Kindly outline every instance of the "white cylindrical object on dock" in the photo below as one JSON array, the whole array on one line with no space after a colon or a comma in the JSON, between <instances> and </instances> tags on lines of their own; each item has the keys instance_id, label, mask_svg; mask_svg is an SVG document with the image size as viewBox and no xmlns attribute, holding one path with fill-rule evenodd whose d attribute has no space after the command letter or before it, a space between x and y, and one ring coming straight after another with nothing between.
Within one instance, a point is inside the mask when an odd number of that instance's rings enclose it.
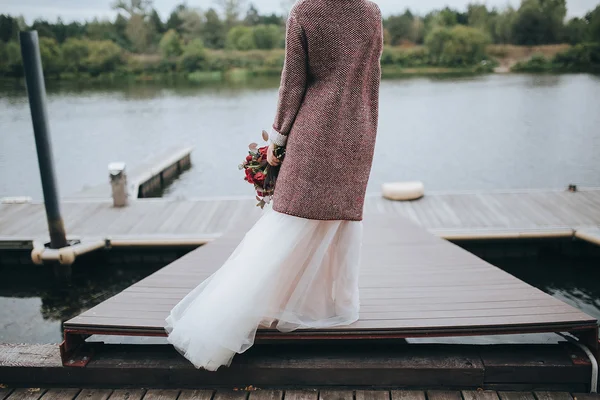
<instances>
[{"instance_id":1,"label":"white cylindrical object on dock","mask_svg":"<svg viewBox=\"0 0 600 400\"><path fill-rule=\"evenodd\" d=\"M400 201L405 200L415 200L423 197L424 193L424 186L422 182L415 181L411 182L402 182L384 183L382 186L382 194L385 199Z\"/></svg>"},{"instance_id":2,"label":"white cylindrical object on dock","mask_svg":"<svg viewBox=\"0 0 600 400\"><path fill-rule=\"evenodd\" d=\"M113 203L114 207L123 207L127 206L128 202L127 178L125 170L125 163L118 162L109 164L108 168L112 192Z\"/></svg>"}]
</instances>

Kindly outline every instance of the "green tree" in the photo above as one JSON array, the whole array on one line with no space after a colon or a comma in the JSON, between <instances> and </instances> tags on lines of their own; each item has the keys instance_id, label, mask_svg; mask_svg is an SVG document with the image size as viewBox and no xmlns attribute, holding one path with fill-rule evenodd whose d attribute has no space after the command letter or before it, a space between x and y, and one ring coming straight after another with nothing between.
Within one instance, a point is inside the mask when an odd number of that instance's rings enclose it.
<instances>
[{"instance_id":1,"label":"green tree","mask_svg":"<svg viewBox=\"0 0 600 400\"><path fill-rule=\"evenodd\" d=\"M207 64L207 58L205 49L203 44L200 39L195 39L186 44L183 50L183 53L180 60L180 68L185 71L192 72L202 70L206 68Z\"/></svg>"},{"instance_id":2,"label":"green tree","mask_svg":"<svg viewBox=\"0 0 600 400\"><path fill-rule=\"evenodd\" d=\"M65 70L69 72L75 72L77 73L83 71L89 54L89 48L88 41L76 38L68 38L62 46L62 53Z\"/></svg>"},{"instance_id":3,"label":"green tree","mask_svg":"<svg viewBox=\"0 0 600 400\"><path fill-rule=\"evenodd\" d=\"M3 75L14 77L20 77L23 75L23 71L21 59L21 54L19 44L15 41L11 41L7 43L0 41L0 75L5 76Z\"/></svg>"},{"instance_id":4,"label":"green tree","mask_svg":"<svg viewBox=\"0 0 600 400\"><path fill-rule=\"evenodd\" d=\"M179 4L171 13L166 23L166 30L174 30L181 35L183 32L182 28L183 22L181 18L180 14L186 10L187 10L187 6L184 4Z\"/></svg>"},{"instance_id":5,"label":"green tree","mask_svg":"<svg viewBox=\"0 0 600 400\"><path fill-rule=\"evenodd\" d=\"M106 20L100 21L95 17L92 21L87 24L86 29L86 35L89 39L94 40L114 40L116 36L115 27L110 21Z\"/></svg>"},{"instance_id":6,"label":"green tree","mask_svg":"<svg viewBox=\"0 0 600 400\"><path fill-rule=\"evenodd\" d=\"M390 36L391 44L394 45L400 44L403 40L412 41L413 36L413 24L414 18L412 14L408 9L401 15L396 15L388 17L385 21L385 27L389 30Z\"/></svg>"},{"instance_id":7,"label":"green tree","mask_svg":"<svg viewBox=\"0 0 600 400\"><path fill-rule=\"evenodd\" d=\"M181 39L178 33L173 29L171 29L165 33L159 43L159 48L163 57L168 58L172 58L180 56L182 53L182 44Z\"/></svg>"},{"instance_id":8,"label":"green tree","mask_svg":"<svg viewBox=\"0 0 600 400\"><path fill-rule=\"evenodd\" d=\"M282 35L279 27L275 25L258 25L253 28L254 43L256 44L256 48L266 50L273 49L277 47L281 41Z\"/></svg>"},{"instance_id":9,"label":"green tree","mask_svg":"<svg viewBox=\"0 0 600 400\"><path fill-rule=\"evenodd\" d=\"M252 28L245 26L236 26L229 31L227 37L227 48L238 50L251 50L257 48Z\"/></svg>"},{"instance_id":10,"label":"green tree","mask_svg":"<svg viewBox=\"0 0 600 400\"><path fill-rule=\"evenodd\" d=\"M565 27L564 33L564 38L568 43L573 44L577 44L586 41L587 36L588 32L588 25L584 19L578 18L573 18L568 21Z\"/></svg>"},{"instance_id":11,"label":"green tree","mask_svg":"<svg viewBox=\"0 0 600 400\"><path fill-rule=\"evenodd\" d=\"M419 17L415 17L412 24L412 28L411 41L417 44L421 44L424 42L425 34L425 25L423 19Z\"/></svg>"},{"instance_id":12,"label":"green tree","mask_svg":"<svg viewBox=\"0 0 600 400\"><path fill-rule=\"evenodd\" d=\"M204 23L202 29L202 37L204 42L208 48L217 49L224 48L226 40L226 32L224 23L220 19L218 14L215 10L211 8L204 14Z\"/></svg>"},{"instance_id":13,"label":"green tree","mask_svg":"<svg viewBox=\"0 0 600 400\"><path fill-rule=\"evenodd\" d=\"M114 43L110 41L89 41L89 53L86 61L86 65L88 70L92 76L96 76L102 73L115 71L119 66L123 64L122 53L122 49Z\"/></svg>"},{"instance_id":14,"label":"green tree","mask_svg":"<svg viewBox=\"0 0 600 400\"><path fill-rule=\"evenodd\" d=\"M215 0L221 9L223 14L225 18L225 26L229 29L235 25L239 22L241 13L245 3L245 0Z\"/></svg>"},{"instance_id":15,"label":"green tree","mask_svg":"<svg viewBox=\"0 0 600 400\"><path fill-rule=\"evenodd\" d=\"M515 44L524 45L533 45L544 44L546 41L546 23L545 16L540 7L538 0L523 0L517 14L513 27L513 37Z\"/></svg>"},{"instance_id":16,"label":"green tree","mask_svg":"<svg viewBox=\"0 0 600 400\"><path fill-rule=\"evenodd\" d=\"M594 42L600 42L600 4L595 9L591 11L586 14L585 19L588 25L588 29L587 40Z\"/></svg>"},{"instance_id":17,"label":"green tree","mask_svg":"<svg viewBox=\"0 0 600 400\"><path fill-rule=\"evenodd\" d=\"M539 0L542 12L546 18L546 26L545 39L547 43L556 43L562 40L564 33L564 22L566 15L566 0Z\"/></svg>"},{"instance_id":18,"label":"green tree","mask_svg":"<svg viewBox=\"0 0 600 400\"><path fill-rule=\"evenodd\" d=\"M152 7L153 0L117 0L113 3L112 8L118 11L123 11L129 14L130 18L136 15L141 15L145 16L149 14Z\"/></svg>"},{"instance_id":19,"label":"green tree","mask_svg":"<svg viewBox=\"0 0 600 400\"><path fill-rule=\"evenodd\" d=\"M553 43L559 42L563 36L563 21L566 14L566 5L565 0L522 0L521 5L518 11L514 26L513 35L516 44L525 45L533 45Z\"/></svg>"},{"instance_id":20,"label":"green tree","mask_svg":"<svg viewBox=\"0 0 600 400\"><path fill-rule=\"evenodd\" d=\"M42 37L39 40L40 52L44 73L49 76L51 75L58 76L62 72L63 68L63 62L62 53L60 48L56 40L52 38Z\"/></svg>"},{"instance_id":21,"label":"green tree","mask_svg":"<svg viewBox=\"0 0 600 400\"><path fill-rule=\"evenodd\" d=\"M508 44L513 42L513 35L514 27L517 15L516 10L509 6L502 12L497 14L493 19L492 33L495 43Z\"/></svg>"},{"instance_id":22,"label":"green tree","mask_svg":"<svg viewBox=\"0 0 600 400\"><path fill-rule=\"evenodd\" d=\"M261 24L261 17L258 11L254 5L255 4L250 4L249 8L244 19L244 24L248 25L249 26L255 26Z\"/></svg>"},{"instance_id":23,"label":"green tree","mask_svg":"<svg viewBox=\"0 0 600 400\"><path fill-rule=\"evenodd\" d=\"M6 15L2 14L0 17L0 42L7 42L11 40L18 40L18 33L20 29L17 19L10 16L11 15Z\"/></svg>"},{"instance_id":24,"label":"green tree","mask_svg":"<svg viewBox=\"0 0 600 400\"><path fill-rule=\"evenodd\" d=\"M281 16L278 15L274 13L273 13L269 15L260 15L259 18L259 24L285 26L285 19Z\"/></svg>"},{"instance_id":25,"label":"green tree","mask_svg":"<svg viewBox=\"0 0 600 400\"><path fill-rule=\"evenodd\" d=\"M182 19L182 23L181 27L182 31L182 36L187 40L198 38L202 38L203 27L203 23L202 16L199 11L192 9L186 9L180 13L180 18Z\"/></svg>"},{"instance_id":26,"label":"green tree","mask_svg":"<svg viewBox=\"0 0 600 400\"><path fill-rule=\"evenodd\" d=\"M118 14L114 21L113 28L113 33L114 41L121 47L128 50L132 50L131 43L130 43L126 33L128 21L122 14Z\"/></svg>"},{"instance_id":27,"label":"green tree","mask_svg":"<svg viewBox=\"0 0 600 400\"><path fill-rule=\"evenodd\" d=\"M478 29L460 25L451 28L445 27L436 27L427 37L425 43L433 62L440 65L455 66L468 66L473 65L485 59L485 48L489 42L489 38L485 33Z\"/></svg>"},{"instance_id":28,"label":"green tree","mask_svg":"<svg viewBox=\"0 0 600 400\"><path fill-rule=\"evenodd\" d=\"M467 7L468 21L468 25L472 27L477 28L483 31L489 31L490 24L489 17L489 13L486 5L482 4L469 4Z\"/></svg>"},{"instance_id":29,"label":"green tree","mask_svg":"<svg viewBox=\"0 0 600 400\"><path fill-rule=\"evenodd\" d=\"M131 16L128 22L126 30L126 35L133 48L137 52L143 52L147 51L151 42L152 37L153 33L150 27L145 21L143 16L139 14L135 14Z\"/></svg>"},{"instance_id":30,"label":"green tree","mask_svg":"<svg viewBox=\"0 0 600 400\"><path fill-rule=\"evenodd\" d=\"M51 38L55 38L55 34L53 28L49 22L45 20L41 19L36 19L31 26L31 30L35 30L38 32L38 36L41 37Z\"/></svg>"},{"instance_id":31,"label":"green tree","mask_svg":"<svg viewBox=\"0 0 600 400\"><path fill-rule=\"evenodd\" d=\"M152 30L157 34L161 36L166 32L165 24L162 21L158 13L155 9L152 9L152 10L149 17L149 23L151 27Z\"/></svg>"}]
</instances>

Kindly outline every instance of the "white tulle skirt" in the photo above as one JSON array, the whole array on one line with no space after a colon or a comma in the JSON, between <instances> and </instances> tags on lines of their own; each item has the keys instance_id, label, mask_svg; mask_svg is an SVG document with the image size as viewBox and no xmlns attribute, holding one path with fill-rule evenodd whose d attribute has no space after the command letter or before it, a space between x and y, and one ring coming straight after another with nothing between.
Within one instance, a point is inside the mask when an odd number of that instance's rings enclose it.
<instances>
[{"instance_id":1,"label":"white tulle skirt","mask_svg":"<svg viewBox=\"0 0 600 400\"><path fill-rule=\"evenodd\" d=\"M268 210L250 230L229 258L220 269L198 286L174 307L166 321L169 342L199 369L216 370L221 366L230 364L234 355L245 351L253 345L258 326L275 326L279 331L286 332L304 328L322 328L351 324L358 319L359 306L358 283L360 251L362 240L362 221L319 221L296 217Z\"/></svg>"}]
</instances>

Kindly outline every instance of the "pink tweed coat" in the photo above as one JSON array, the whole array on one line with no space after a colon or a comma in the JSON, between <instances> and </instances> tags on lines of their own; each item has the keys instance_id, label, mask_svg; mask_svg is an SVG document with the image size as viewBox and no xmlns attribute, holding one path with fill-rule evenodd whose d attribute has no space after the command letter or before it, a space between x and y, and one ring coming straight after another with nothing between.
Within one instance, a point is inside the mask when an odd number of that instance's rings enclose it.
<instances>
[{"instance_id":1,"label":"pink tweed coat","mask_svg":"<svg viewBox=\"0 0 600 400\"><path fill-rule=\"evenodd\" d=\"M286 157L282 165L276 186L273 206L275 211L309 219L328 220L362 220L364 198L372 164L378 121L378 105L380 76L380 60L383 42L383 32L381 14L377 5L369 0L299 0L292 9L287 23L285 63L280 85L278 106L271 138L274 143L286 146Z\"/></svg>"}]
</instances>

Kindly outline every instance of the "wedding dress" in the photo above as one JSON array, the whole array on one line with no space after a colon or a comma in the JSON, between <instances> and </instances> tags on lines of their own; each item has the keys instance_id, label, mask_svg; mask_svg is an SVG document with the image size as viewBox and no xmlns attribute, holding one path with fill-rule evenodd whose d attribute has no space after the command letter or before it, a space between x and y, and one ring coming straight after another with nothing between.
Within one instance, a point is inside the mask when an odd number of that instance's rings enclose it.
<instances>
[{"instance_id":1,"label":"wedding dress","mask_svg":"<svg viewBox=\"0 0 600 400\"><path fill-rule=\"evenodd\" d=\"M306 219L268 210L247 233L239 245L220 269L189 293L171 312L166 321L169 342L198 368L213 370L230 365L235 353L242 353L252 346L258 326L273 326L283 332L311 328L316 329L351 324L358 319L359 306L358 281L362 231L362 221L322 220Z\"/></svg>"}]
</instances>

